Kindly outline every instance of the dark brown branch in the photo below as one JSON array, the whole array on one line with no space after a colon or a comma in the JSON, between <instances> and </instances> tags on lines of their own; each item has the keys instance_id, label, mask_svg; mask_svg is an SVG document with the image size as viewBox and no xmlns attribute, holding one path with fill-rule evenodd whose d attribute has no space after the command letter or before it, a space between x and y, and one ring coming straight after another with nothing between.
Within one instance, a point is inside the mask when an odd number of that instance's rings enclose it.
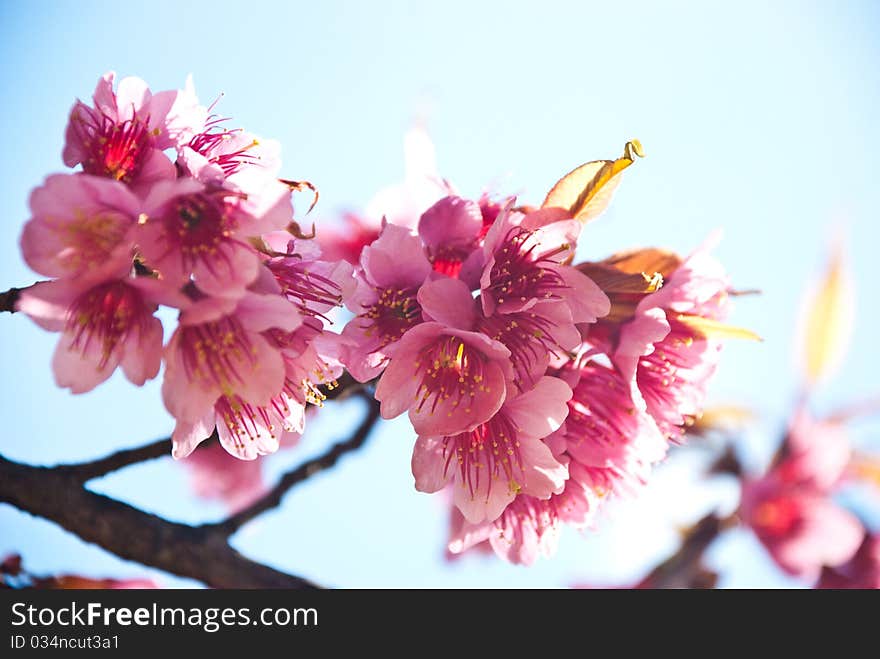
<instances>
[{"instance_id":1,"label":"dark brown branch","mask_svg":"<svg viewBox=\"0 0 880 659\"><path fill-rule=\"evenodd\" d=\"M57 469L79 479L83 482L104 476L114 471L142 462L171 455L172 445L170 438L163 438L140 447L120 450L108 456L88 462L66 465L58 465ZM363 390L365 386L355 380L345 372L333 388L325 386L321 388L327 400L342 400ZM203 448L211 442L217 440L216 429L213 434L195 450Z\"/></svg>"},{"instance_id":2,"label":"dark brown branch","mask_svg":"<svg viewBox=\"0 0 880 659\"><path fill-rule=\"evenodd\" d=\"M639 588L661 589L714 587L714 575L706 569L703 563L703 557L706 551L722 532L734 524L736 518L721 518L713 513L702 518L686 532L678 551L654 569L640 584Z\"/></svg>"},{"instance_id":3,"label":"dark brown branch","mask_svg":"<svg viewBox=\"0 0 880 659\"><path fill-rule=\"evenodd\" d=\"M206 526L194 527L169 521L110 498L84 489L81 478L66 470L25 465L0 457L0 501L54 522L88 542L93 543L118 556L185 577L196 579L214 588L291 588L314 587L312 583L302 578L280 572L246 558L229 546L226 535Z\"/></svg>"},{"instance_id":4,"label":"dark brown branch","mask_svg":"<svg viewBox=\"0 0 880 659\"><path fill-rule=\"evenodd\" d=\"M130 449L123 449L103 458L94 461L71 465L62 465L56 468L59 471L65 472L83 483L134 464L170 455L172 447L170 438L163 438L146 445Z\"/></svg>"},{"instance_id":5,"label":"dark brown branch","mask_svg":"<svg viewBox=\"0 0 880 659\"><path fill-rule=\"evenodd\" d=\"M16 309L15 306L20 296L20 293L26 289L16 288L11 288L4 292L0 293L0 312L16 313Z\"/></svg>"},{"instance_id":6,"label":"dark brown branch","mask_svg":"<svg viewBox=\"0 0 880 659\"><path fill-rule=\"evenodd\" d=\"M305 463L284 475L273 489L252 505L214 526L218 530L227 536L231 535L248 522L265 512L278 506L287 492L297 484L322 471L334 466L343 455L358 449L366 442L379 417L379 404L369 393L363 396L369 406L367 414L352 437L345 441L335 444L331 449L321 456Z\"/></svg>"}]
</instances>

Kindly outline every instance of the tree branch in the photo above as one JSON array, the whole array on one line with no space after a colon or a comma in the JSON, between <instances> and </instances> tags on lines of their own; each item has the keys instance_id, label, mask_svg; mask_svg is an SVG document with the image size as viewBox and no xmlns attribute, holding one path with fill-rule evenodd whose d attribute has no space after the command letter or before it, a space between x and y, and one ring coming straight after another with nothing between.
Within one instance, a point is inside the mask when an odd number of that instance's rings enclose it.
<instances>
[{"instance_id":1,"label":"tree branch","mask_svg":"<svg viewBox=\"0 0 880 659\"><path fill-rule=\"evenodd\" d=\"M721 518L712 513L702 518L686 532L679 550L649 573L638 586L639 588L660 589L687 588L714 588L716 576L705 568L702 560L706 551L722 532L736 523L735 517Z\"/></svg>"},{"instance_id":2,"label":"tree branch","mask_svg":"<svg viewBox=\"0 0 880 659\"><path fill-rule=\"evenodd\" d=\"M80 477L65 470L31 466L11 461L0 456L0 501L54 522L88 542L93 543L122 558L132 560L181 576L196 579L214 588L299 588L316 586L303 578L283 573L248 559L229 546L226 535L206 526L196 527L172 522L84 488Z\"/></svg>"},{"instance_id":3,"label":"tree branch","mask_svg":"<svg viewBox=\"0 0 880 659\"><path fill-rule=\"evenodd\" d=\"M0 312L16 313L16 310L15 306L20 296L20 293L26 289L18 288L11 288L8 290L0 293Z\"/></svg>"},{"instance_id":4,"label":"tree branch","mask_svg":"<svg viewBox=\"0 0 880 659\"><path fill-rule=\"evenodd\" d=\"M108 456L87 462L65 465L60 465L54 468L77 478L83 483L134 464L170 455L172 451L172 443L170 438L163 438L142 446L118 451ZM342 400L363 390L366 385L358 382L345 372L333 388L325 386L321 388L326 400ZM209 443L217 440L216 428L211 436L199 445L196 450L203 448Z\"/></svg>"},{"instance_id":5,"label":"tree branch","mask_svg":"<svg viewBox=\"0 0 880 659\"><path fill-rule=\"evenodd\" d=\"M171 454L172 444L170 438L162 438L144 446L128 449L123 449L103 458L88 462L70 465L61 465L55 468L60 472L64 472L83 483L93 479L101 477L128 466L166 456Z\"/></svg>"},{"instance_id":6,"label":"tree branch","mask_svg":"<svg viewBox=\"0 0 880 659\"><path fill-rule=\"evenodd\" d=\"M250 506L233 515L226 520L211 526L228 537L251 520L265 512L280 505L285 494L295 485L324 470L333 467L342 456L359 448L365 443L380 416L380 407L378 401L366 393L363 397L368 405L368 413L352 437L345 441L335 444L331 449L321 456L305 463L284 475L273 489Z\"/></svg>"}]
</instances>

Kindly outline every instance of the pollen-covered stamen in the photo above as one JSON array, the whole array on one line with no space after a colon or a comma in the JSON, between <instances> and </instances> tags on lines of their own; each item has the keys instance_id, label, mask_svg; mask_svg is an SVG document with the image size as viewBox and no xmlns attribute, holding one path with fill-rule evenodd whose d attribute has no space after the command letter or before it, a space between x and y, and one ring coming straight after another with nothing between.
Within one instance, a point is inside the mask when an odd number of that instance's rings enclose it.
<instances>
[{"instance_id":1,"label":"pollen-covered stamen","mask_svg":"<svg viewBox=\"0 0 880 659\"><path fill-rule=\"evenodd\" d=\"M381 348L401 338L406 331L421 320L421 307L417 300L418 287L396 289L394 288L377 289L378 297L375 303L358 316L367 336L379 338Z\"/></svg>"},{"instance_id":2,"label":"pollen-covered stamen","mask_svg":"<svg viewBox=\"0 0 880 659\"><path fill-rule=\"evenodd\" d=\"M303 261L295 255L273 260L266 264L274 275L284 294L290 301L295 303L304 314L315 316L327 320L325 316L314 307L336 307L342 305L342 291L338 284L329 278L311 270L311 264Z\"/></svg>"},{"instance_id":3,"label":"pollen-covered stamen","mask_svg":"<svg viewBox=\"0 0 880 659\"><path fill-rule=\"evenodd\" d=\"M143 337L146 332L147 323L151 315L139 290L121 281L115 281L102 284L90 289L75 299L68 311L66 321L66 333L72 337L70 348L84 353L95 343L99 344L102 356L99 362L99 368L104 368L112 356L125 342L136 334Z\"/></svg>"},{"instance_id":4,"label":"pollen-covered stamen","mask_svg":"<svg viewBox=\"0 0 880 659\"><path fill-rule=\"evenodd\" d=\"M227 143L235 139L242 133L242 129L227 129L220 126L227 118L211 117L206 125L206 130L194 136L189 143L189 147L206 158L212 163L220 167L226 177L230 176L240 170L243 165L254 164L261 158L253 153L253 149L260 144L255 138L243 144L236 150L223 152L222 147Z\"/></svg>"},{"instance_id":5,"label":"pollen-covered stamen","mask_svg":"<svg viewBox=\"0 0 880 659\"><path fill-rule=\"evenodd\" d=\"M549 355L559 356L563 351L554 337L553 332L556 326L551 320L531 312L520 312L508 314L498 314L479 320L478 330L502 344L510 350L511 354L510 358L514 369L514 383L521 389L531 387L535 382L535 378L542 376L543 372L536 373L536 367L547 362L543 360Z\"/></svg>"},{"instance_id":6,"label":"pollen-covered stamen","mask_svg":"<svg viewBox=\"0 0 880 659\"><path fill-rule=\"evenodd\" d=\"M180 346L183 363L187 377L204 388L218 387L227 397L231 397L245 382L241 367L256 364L256 350L240 323L232 317L226 317L217 321L191 326L180 326Z\"/></svg>"},{"instance_id":7,"label":"pollen-covered stamen","mask_svg":"<svg viewBox=\"0 0 880 659\"><path fill-rule=\"evenodd\" d=\"M490 273L490 284L485 291L499 305L505 302L525 302L530 299L560 299L560 291L567 288L567 284L554 267L556 263L552 257L569 250L571 246L564 243L557 248L539 255L534 254L538 245L532 238L534 233L520 227L512 227L495 253L495 261Z\"/></svg>"},{"instance_id":8,"label":"pollen-covered stamen","mask_svg":"<svg viewBox=\"0 0 880 659\"><path fill-rule=\"evenodd\" d=\"M477 492L485 491L487 502L492 490L500 484L513 494L519 494L524 481L522 460L516 427L502 412L471 431L443 438L443 456L445 460L444 475L449 476L456 468L459 473L459 484L468 489L472 498Z\"/></svg>"},{"instance_id":9,"label":"pollen-covered stamen","mask_svg":"<svg viewBox=\"0 0 880 659\"><path fill-rule=\"evenodd\" d=\"M620 421L627 423L633 421L631 415L621 415L619 406L629 404L629 393L620 377L612 370L602 367L588 369L575 389L573 397L568 403L569 413L566 419L568 441L574 446L587 442L591 444L611 447L631 442L632 428L621 426Z\"/></svg>"},{"instance_id":10,"label":"pollen-covered stamen","mask_svg":"<svg viewBox=\"0 0 880 659\"><path fill-rule=\"evenodd\" d=\"M466 413L470 413L476 397L483 393L489 393L490 389L486 382L487 359L483 354L469 346L456 336L442 336L421 350L414 365L414 375L420 382L416 395L416 408L419 412L427 408L430 413L434 413L441 402L445 405L454 408L462 407ZM448 407L447 415L452 416L452 410Z\"/></svg>"},{"instance_id":11,"label":"pollen-covered stamen","mask_svg":"<svg viewBox=\"0 0 880 659\"><path fill-rule=\"evenodd\" d=\"M292 382L286 380L284 389L265 406L255 406L245 401L239 395L229 395L221 397L215 404L215 412L228 429L233 442L237 448L244 449L249 442L253 442L265 437L266 432L273 438L277 438L281 432L293 432L297 429L290 420L291 411L290 402L294 397L294 387Z\"/></svg>"},{"instance_id":12,"label":"pollen-covered stamen","mask_svg":"<svg viewBox=\"0 0 880 659\"><path fill-rule=\"evenodd\" d=\"M670 332L662 341L656 344L652 353L640 358L637 373L637 383L652 413L662 410L682 410L682 396L692 392L697 395L703 378L714 362L707 360L703 349L694 349L695 336L693 330L674 319L669 319ZM682 430L663 419L658 419L658 424L667 436L674 437L681 434ZM720 346L706 346L706 350L718 350Z\"/></svg>"},{"instance_id":13,"label":"pollen-covered stamen","mask_svg":"<svg viewBox=\"0 0 880 659\"><path fill-rule=\"evenodd\" d=\"M165 228L164 235L167 242L169 251L180 250L183 270L192 270L195 262L201 262L214 274L218 261L224 261L228 270L231 265L227 251L220 248L224 242L240 242L233 238L237 223L232 211L230 191L218 190L182 196L174 200L161 218Z\"/></svg>"},{"instance_id":14,"label":"pollen-covered stamen","mask_svg":"<svg viewBox=\"0 0 880 659\"><path fill-rule=\"evenodd\" d=\"M149 131L146 119L134 115L132 119L119 122L100 111L80 105L71 120L71 124L78 140L88 153L82 164L86 173L101 176L105 176L129 183L140 172L148 151L152 146L156 134Z\"/></svg>"},{"instance_id":15,"label":"pollen-covered stamen","mask_svg":"<svg viewBox=\"0 0 880 659\"><path fill-rule=\"evenodd\" d=\"M561 524L561 518L572 505L568 500L571 496L561 495L554 495L548 500L543 500L523 494L518 496L507 506L502 514L494 523L497 535L509 544L523 541L523 536L528 535L540 539L549 533L556 531Z\"/></svg>"}]
</instances>

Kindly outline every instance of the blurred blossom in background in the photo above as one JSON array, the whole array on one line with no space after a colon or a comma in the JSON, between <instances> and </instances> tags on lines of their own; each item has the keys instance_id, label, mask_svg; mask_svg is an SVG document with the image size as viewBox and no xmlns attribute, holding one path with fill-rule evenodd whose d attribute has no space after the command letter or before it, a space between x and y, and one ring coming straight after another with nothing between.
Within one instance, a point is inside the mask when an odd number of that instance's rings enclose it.
<instances>
[{"instance_id":1,"label":"blurred blossom in background","mask_svg":"<svg viewBox=\"0 0 880 659\"><path fill-rule=\"evenodd\" d=\"M348 212L360 215L367 230L390 187L404 185L414 169L433 170L474 199L484 191L518 193L523 202L538 203L561 174L586 160L617 157L625 140L639 137L648 156L628 170L608 212L581 234L579 258L597 260L622 247L659 246L687 254L720 226L725 236L716 252L738 289L761 289L762 295L737 298L731 321L761 334L764 343L729 342L707 405L747 407L755 421L737 436L744 465L759 475L771 460L808 384L812 416L819 418L878 395L876 331L880 318L874 280L880 196L872 147L880 138L876 120L880 97L880 6L855 0L841 3L590 2L423 3L152 2L149 10L102 2L4 2L0 7L5 158L0 165L0 290L36 279L21 260L18 243L30 189L59 169L67 114L76 97L87 98L97 77L108 70L141 77L156 89L177 88L191 72L201 99L220 98L217 111L258 134L281 141L285 178L315 182L322 196L310 219L329 234ZM481 554L446 561L447 510L442 500L415 492L410 469L412 431L404 418L382 424L366 448L292 491L281 507L239 532L234 544L255 559L333 586L547 586L632 584L677 548L679 530L714 508L730 514L738 504L738 487L732 478L702 479L710 456L697 438L671 454L640 498L611 505L595 531L565 539L556 558L522 569ZM49 363L56 338L18 315L0 321L3 362L0 452L15 460L46 464L85 459L168 435L172 426L154 380L140 392L117 374L106 386L78 398L54 386ZM287 469L349 434L359 419L354 400L315 416L301 442L262 461L262 473L243 467L212 487L202 479L205 465L180 466L165 458L93 482L93 488L172 519L193 523L220 518ZM191 583L113 557L43 521L1 505L0 555L18 551L34 574L91 574L121 579L148 578L168 587ZM786 548L746 530L732 530L713 547L707 559L725 587L809 586L810 581L780 572L770 555ZM853 302L838 309L837 354L803 357L813 325L804 292L821 297L823 272L837 244ZM864 414L846 425L847 441L859 455L880 452L879 417ZM876 531L878 490L864 485L839 494ZM815 362L840 364L825 377ZM415 188L412 203L433 192ZM308 201L296 199L300 218ZM853 467L869 474L869 461Z\"/></svg>"}]
</instances>

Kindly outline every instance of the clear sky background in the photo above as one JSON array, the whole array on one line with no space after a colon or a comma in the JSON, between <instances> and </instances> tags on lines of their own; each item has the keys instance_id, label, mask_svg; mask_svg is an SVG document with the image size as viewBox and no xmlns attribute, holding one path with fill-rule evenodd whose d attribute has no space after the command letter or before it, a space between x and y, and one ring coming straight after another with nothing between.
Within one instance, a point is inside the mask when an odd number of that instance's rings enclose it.
<instances>
[{"instance_id":1,"label":"clear sky background","mask_svg":"<svg viewBox=\"0 0 880 659\"><path fill-rule=\"evenodd\" d=\"M584 232L580 254L595 259L627 247L659 245L687 253L717 226L726 230L718 253L739 288L761 288L763 296L739 299L732 321L761 333L765 344L730 344L711 392L712 401L746 403L761 413L764 425L748 437L755 462L770 452L797 390L792 341L802 290L824 261L831 235L844 228L859 299L852 349L838 377L820 391L814 405L819 412L878 392L877 302L878 186L880 7L876 2L442 2L96 2L0 0L0 119L5 157L0 158L0 290L34 281L17 248L30 189L60 169L65 120L74 97L88 98L98 77L107 70L141 76L156 90L179 87L190 72L204 102L225 93L219 109L239 126L282 141L285 177L311 180L320 187L319 228L341 210L361 208L378 189L403 178L402 136L416 115L424 117L436 145L440 172L473 197L489 186L536 203L559 176L585 160L617 157L627 139L639 137L649 156L630 169L608 213ZM335 586L558 586L631 581L676 546L675 527L693 520L712 505L736 502L732 483L700 484L695 475L705 456L697 449L681 451L656 472L656 481L643 498L613 507L595 533L564 535L560 555L529 569L508 566L493 558L473 557L449 565L441 559L446 520L441 500L414 492L409 466L413 438L405 420L385 424L365 450L289 494L282 508L243 530L235 540L242 552L275 566ZM42 331L22 315L0 317L0 454L43 465L85 459L167 435L173 426L154 383L138 390L118 376L92 393L77 398L54 387L49 362L57 336ZM189 583L124 562L45 523L0 504L0 552L19 551L34 572L74 571L99 576L154 574L166 586ZM174 519L195 522L220 517L223 509L194 500L182 469L168 458L94 482L94 488ZM731 533L710 555L727 586L796 585L778 575L749 533ZM345 435L358 420L354 402L313 423L300 448L265 461L268 479ZM859 443L877 436L877 424L855 428Z\"/></svg>"}]
</instances>

